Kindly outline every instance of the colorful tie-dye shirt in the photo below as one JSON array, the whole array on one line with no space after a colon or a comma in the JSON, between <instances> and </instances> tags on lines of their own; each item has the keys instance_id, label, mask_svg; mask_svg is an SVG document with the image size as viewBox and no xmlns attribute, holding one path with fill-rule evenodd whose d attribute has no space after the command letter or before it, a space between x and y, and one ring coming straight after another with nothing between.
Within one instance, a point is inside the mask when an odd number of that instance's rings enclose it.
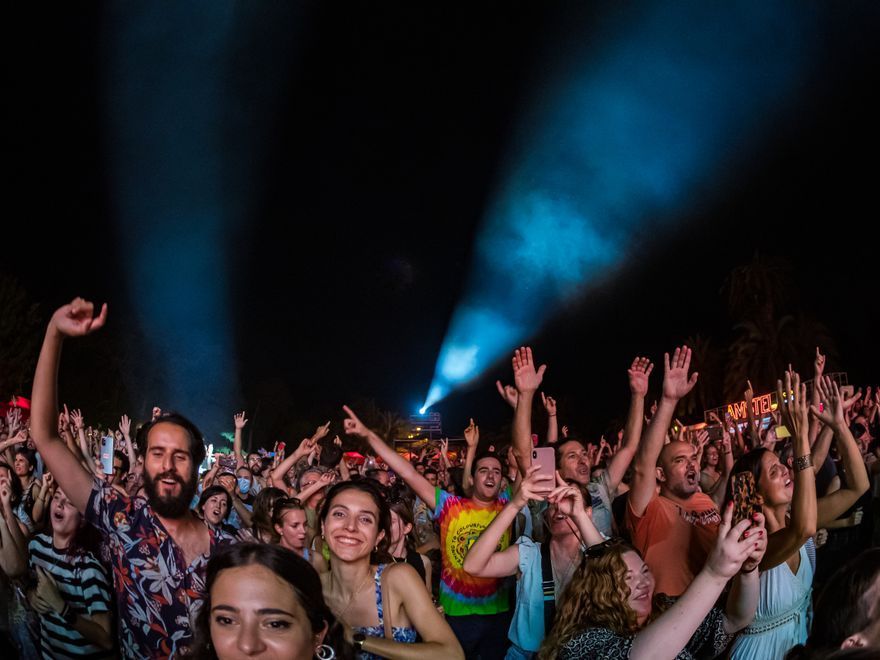
<instances>
[{"instance_id":1,"label":"colorful tie-dye shirt","mask_svg":"<svg viewBox=\"0 0 880 660\"><path fill-rule=\"evenodd\" d=\"M438 487L435 492L436 504L433 517L439 521L442 553L442 566L439 593L440 602L447 616L461 616L479 614L492 614L509 611L508 588L504 579L475 577L465 572L462 567L468 550L509 500L509 491L503 492L492 505L482 506L468 498L452 495ZM506 530L497 547L497 552L506 549L510 542L510 532Z\"/></svg>"},{"instance_id":2,"label":"colorful tie-dye shirt","mask_svg":"<svg viewBox=\"0 0 880 660\"><path fill-rule=\"evenodd\" d=\"M198 613L205 595L205 572L209 555L200 555L187 567L181 551L153 512L146 499L126 497L96 478L84 517L101 532L111 552L111 565L116 595L121 656L128 659L165 658L185 655L192 640L192 621ZM233 541L232 537L209 528L212 552L219 543Z\"/></svg>"}]
</instances>

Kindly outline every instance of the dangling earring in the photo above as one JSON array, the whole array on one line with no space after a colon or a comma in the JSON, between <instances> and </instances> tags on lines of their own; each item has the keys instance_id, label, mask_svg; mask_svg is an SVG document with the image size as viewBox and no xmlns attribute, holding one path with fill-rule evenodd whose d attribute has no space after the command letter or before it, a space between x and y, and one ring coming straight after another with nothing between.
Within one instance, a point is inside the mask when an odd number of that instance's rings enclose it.
<instances>
[{"instance_id":1,"label":"dangling earring","mask_svg":"<svg viewBox=\"0 0 880 660\"><path fill-rule=\"evenodd\" d=\"M326 644L320 644L315 650L315 656L320 660L332 660L336 657L335 650L330 646Z\"/></svg>"}]
</instances>

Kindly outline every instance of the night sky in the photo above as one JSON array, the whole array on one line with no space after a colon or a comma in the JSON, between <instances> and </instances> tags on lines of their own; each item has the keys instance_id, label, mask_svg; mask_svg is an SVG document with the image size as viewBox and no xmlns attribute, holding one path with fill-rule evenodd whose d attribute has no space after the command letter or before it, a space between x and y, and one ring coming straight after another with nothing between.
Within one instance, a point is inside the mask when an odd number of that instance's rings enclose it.
<instances>
[{"instance_id":1,"label":"night sky","mask_svg":"<svg viewBox=\"0 0 880 660\"><path fill-rule=\"evenodd\" d=\"M612 6L575 3L392 5L311 2L290 7L225 2L227 48L221 62L224 98L230 103L219 111L221 140L207 157L219 168L224 198L237 200L215 266L228 272L223 299L231 312L233 349L231 374L242 399L234 407L260 411L252 427L257 444L312 428L345 403L372 396L380 407L410 414L423 402L450 317L465 288L475 240L515 135L518 118L538 93L548 54L571 43L573 35L599 43ZM545 389L563 401L560 417L585 432L597 433L627 409L626 367L637 353L661 360L663 351L697 333L723 346L734 335L721 291L726 274L758 253L788 258L794 286L787 306L827 325L840 353L831 362L860 384L880 380L877 334L877 200L879 13L874 2L835 3L815 33L818 55L798 97L753 149L666 229L637 237L640 247L623 268L550 319L531 341L539 360L549 362ZM127 284L133 233L120 230L111 70L114 29L140 21L120 7L63 5L48 11L15 5L6 23L6 242L0 270L16 279L45 316L77 294L111 304L108 329L68 351L63 396L87 411L109 397L142 418L154 402L172 409L175 403L150 400L150 386L162 382L164 366L140 350L136 300ZM508 414L494 390L494 379L511 380L507 362L439 404L447 433L458 434L472 415L487 429L506 424ZM157 29L158 39L201 39L197 27L213 3L191 3L181 26ZM102 363L111 349L122 363L121 383ZM158 67L146 88L167 73Z\"/></svg>"}]
</instances>

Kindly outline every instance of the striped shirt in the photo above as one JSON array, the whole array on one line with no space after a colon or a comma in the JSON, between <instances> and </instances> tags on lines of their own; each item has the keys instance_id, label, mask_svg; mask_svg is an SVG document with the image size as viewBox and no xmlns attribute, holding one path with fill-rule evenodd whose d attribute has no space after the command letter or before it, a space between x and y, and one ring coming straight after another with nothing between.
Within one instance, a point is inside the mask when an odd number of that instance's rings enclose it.
<instances>
[{"instance_id":1,"label":"striped shirt","mask_svg":"<svg viewBox=\"0 0 880 660\"><path fill-rule=\"evenodd\" d=\"M111 603L111 587L107 572L93 554L68 555L54 547L51 536L39 533L29 542L29 565L33 573L39 566L53 577L63 598L71 610L82 616L87 616L110 611ZM52 658L109 658L114 656L113 651L105 651L88 641L70 625L64 622L60 615L54 612L39 616L40 628L40 644L43 657Z\"/></svg>"}]
</instances>

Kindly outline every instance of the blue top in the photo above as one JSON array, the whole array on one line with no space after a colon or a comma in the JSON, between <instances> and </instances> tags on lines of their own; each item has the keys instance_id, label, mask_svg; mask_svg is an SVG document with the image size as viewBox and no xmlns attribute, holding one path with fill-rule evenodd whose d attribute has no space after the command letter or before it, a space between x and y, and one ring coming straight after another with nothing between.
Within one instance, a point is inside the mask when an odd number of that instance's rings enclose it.
<instances>
[{"instance_id":1,"label":"blue top","mask_svg":"<svg viewBox=\"0 0 880 660\"><path fill-rule=\"evenodd\" d=\"M374 626L360 627L354 627L355 632L359 632L369 637L383 638L385 637L381 583L381 576L386 566L385 564L379 564L374 577L375 591L378 619L378 625ZM414 628L408 627L395 627L392 627L392 636L394 641L405 643L415 643L417 636L417 632ZM362 650L357 656L362 660L374 660L382 657L375 655Z\"/></svg>"}]
</instances>

